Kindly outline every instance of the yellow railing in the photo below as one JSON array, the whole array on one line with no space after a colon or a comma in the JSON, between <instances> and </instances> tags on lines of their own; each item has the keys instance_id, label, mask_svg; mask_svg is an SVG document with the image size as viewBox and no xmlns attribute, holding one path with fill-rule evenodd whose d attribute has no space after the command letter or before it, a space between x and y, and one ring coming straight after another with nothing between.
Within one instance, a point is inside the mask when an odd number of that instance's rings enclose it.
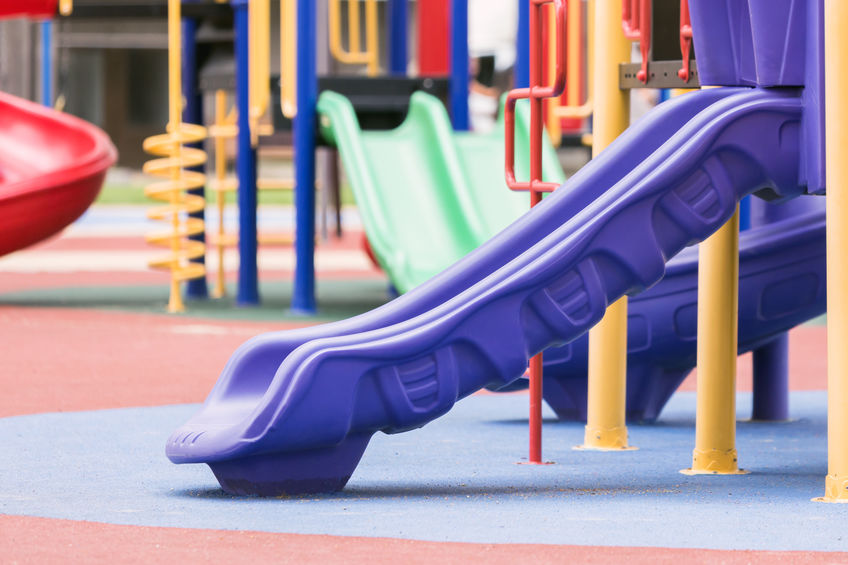
<instances>
[{"instance_id":1,"label":"yellow railing","mask_svg":"<svg viewBox=\"0 0 848 565\"><path fill-rule=\"evenodd\" d=\"M214 140L214 180L209 186L216 196L216 206L218 214L218 222L216 232L210 243L214 245L217 258L217 270L212 294L213 298L220 298L226 295L225 274L225 253L226 248L236 245L237 237L226 233L224 223L224 215L226 204L226 195L237 190L238 185L236 177L228 175L228 164L226 143L228 139L234 139L237 134L237 127L235 123L235 111L227 113L227 95L225 90L218 90L215 94L215 122L209 129L209 137Z\"/></svg>"},{"instance_id":2,"label":"yellow railing","mask_svg":"<svg viewBox=\"0 0 848 565\"><path fill-rule=\"evenodd\" d=\"M329 45L332 56L339 61L346 64L366 64L368 76L376 76L379 72L379 50L378 39L379 29L377 0L364 0L365 6L365 17L366 45L364 51L361 46L360 11L360 0L347 0L348 6L348 25L349 47L346 51L342 46L341 33L341 0L329 0L328 10L329 28Z\"/></svg>"},{"instance_id":3,"label":"yellow railing","mask_svg":"<svg viewBox=\"0 0 848 565\"><path fill-rule=\"evenodd\" d=\"M553 142L558 145L561 139L560 119L579 119L586 118L592 115L594 107L593 98L593 71L594 57L593 40L594 18L594 0L567 0L566 37L566 105L562 105L560 99L547 100L547 128ZM548 76L551 81L555 73L556 51L556 26L554 17L548 17L549 52L548 59ZM584 67L587 96L584 102L580 102L582 96L581 87ZM583 18L583 5L586 5L586 24L584 29ZM585 35L586 41L584 50L582 40ZM585 52L585 60L583 65L580 64ZM585 28L586 34L582 33Z\"/></svg>"},{"instance_id":4,"label":"yellow railing","mask_svg":"<svg viewBox=\"0 0 848 565\"><path fill-rule=\"evenodd\" d=\"M184 310L180 289L180 282L205 276L205 265L191 260L204 257L205 247L202 242L190 240L190 236L201 234L206 230L203 220L186 216L190 213L202 211L206 205L203 196L187 194L187 190L203 187L205 183L205 174L185 169L202 165L206 162L206 154L202 150L183 146L201 141L207 136L204 128L182 122L181 57L180 0L169 0L168 28L169 42L169 120L166 133L144 139L143 147L145 151L158 157L146 163L143 168L144 172L165 179L148 185L145 190L147 197L166 203L148 211L148 218L170 222L170 229L149 234L146 239L153 244L169 248L170 253L163 257L149 261L151 268L169 270L171 275L170 297L168 307L169 312L180 312Z\"/></svg>"},{"instance_id":5,"label":"yellow railing","mask_svg":"<svg viewBox=\"0 0 848 565\"><path fill-rule=\"evenodd\" d=\"M252 144L256 146L260 135L259 122L266 112L268 108L270 96L270 0L249 0L248 9L249 31L250 41L249 48L249 104L250 114L249 119Z\"/></svg>"},{"instance_id":6,"label":"yellow railing","mask_svg":"<svg viewBox=\"0 0 848 565\"><path fill-rule=\"evenodd\" d=\"M216 194L215 203L218 217L218 221L215 232L209 239L210 245L214 247L217 260L217 269L212 294L213 298L220 298L226 295L225 274L225 259L226 249L236 247L238 240L237 234L226 232L224 222L227 194L236 192L238 188L238 180L228 173L229 167L229 160L227 156L227 141L236 138L238 130L236 108L228 108L227 92L219 89L215 95L215 123L208 128L210 138L214 140L214 178L208 187ZM276 190L293 190L294 182L290 179L257 179L257 189L261 191ZM290 245L294 239L288 234L276 234L260 233L258 239L260 244ZM263 136L271 132L269 126L259 126L258 133Z\"/></svg>"},{"instance_id":7,"label":"yellow railing","mask_svg":"<svg viewBox=\"0 0 848 565\"><path fill-rule=\"evenodd\" d=\"M281 13L280 28L281 32L280 47L281 76L280 80L281 96L281 111L286 118L293 119L297 113L296 94L296 74L297 70L296 61L297 38L296 11L296 0L281 0Z\"/></svg>"}]
</instances>

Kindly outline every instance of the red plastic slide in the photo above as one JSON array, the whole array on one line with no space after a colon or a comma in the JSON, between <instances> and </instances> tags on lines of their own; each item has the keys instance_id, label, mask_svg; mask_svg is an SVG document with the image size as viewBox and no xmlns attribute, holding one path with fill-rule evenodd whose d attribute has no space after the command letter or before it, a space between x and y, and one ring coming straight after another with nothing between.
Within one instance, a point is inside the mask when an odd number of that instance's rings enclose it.
<instances>
[{"instance_id":1,"label":"red plastic slide","mask_svg":"<svg viewBox=\"0 0 848 565\"><path fill-rule=\"evenodd\" d=\"M57 6L57 0L0 0L0 18L17 17L51 17L56 14Z\"/></svg>"},{"instance_id":2,"label":"red plastic slide","mask_svg":"<svg viewBox=\"0 0 848 565\"><path fill-rule=\"evenodd\" d=\"M80 216L95 199L102 185L106 171L116 161L117 153L107 135L93 125L71 116L4 93L0 93L0 256L33 244L57 233Z\"/></svg>"}]
</instances>

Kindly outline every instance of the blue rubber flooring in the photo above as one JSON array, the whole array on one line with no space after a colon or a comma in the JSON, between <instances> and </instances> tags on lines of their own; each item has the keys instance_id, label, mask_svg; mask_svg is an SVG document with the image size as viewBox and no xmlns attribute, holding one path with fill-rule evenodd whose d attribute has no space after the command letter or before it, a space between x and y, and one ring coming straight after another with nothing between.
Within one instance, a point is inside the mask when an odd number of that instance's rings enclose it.
<instances>
[{"instance_id":1,"label":"blue rubber flooring","mask_svg":"<svg viewBox=\"0 0 848 565\"><path fill-rule=\"evenodd\" d=\"M545 428L545 457L557 463L549 466L516 465L526 453L526 395L478 395L460 402L451 413L421 429L397 436L376 435L345 491L334 495L274 499L234 498L222 492L206 466L175 466L164 457L164 443L170 432L196 410L198 406L174 406L26 416L0 419L0 513L141 525L407 538L438 541L499 542L789 550L848 550L848 505L814 503L809 500L822 494L826 469L825 392L799 392L792 395L793 423L768 424L739 422L738 433L740 464L753 472L745 476L683 476L677 471L689 466L694 439L694 393L676 394L656 426L630 426L631 442L640 450L614 453L574 451L570 448L582 441L583 425L554 422L548 412ZM739 394L739 417L749 412L750 395Z\"/></svg>"}]
</instances>

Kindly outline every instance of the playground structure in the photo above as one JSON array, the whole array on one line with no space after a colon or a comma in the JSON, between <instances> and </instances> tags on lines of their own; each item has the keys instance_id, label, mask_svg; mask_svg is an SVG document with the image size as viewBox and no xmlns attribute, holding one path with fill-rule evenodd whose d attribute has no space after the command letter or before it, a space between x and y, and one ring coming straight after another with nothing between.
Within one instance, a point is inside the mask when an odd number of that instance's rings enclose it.
<instances>
[{"instance_id":1,"label":"playground structure","mask_svg":"<svg viewBox=\"0 0 848 565\"><path fill-rule=\"evenodd\" d=\"M409 294L376 312L328 327L266 336L246 345L235 357L195 425L215 428L214 432L195 428L175 436L168 449L174 459L209 461L228 491L269 493L334 489L343 486L373 430L400 431L421 425L479 386L509 384L522 373L527 354L574 338L600 318L604 306L619 295L647 288L661 275L663 262L692 239L702 239L729 217L723 244L735 250L733 200L750 190L778 200L824 190L822 137L821 64L822 52L809 37L822 16L815 6L802 18L782 20L752 0L747 21L731 18L725 30L704 6L692 0L692 24L682 24L702 52L716 53L702 62L697 74L702 83L752 87L699 92L669 103L624 136L573 179L538 208L430 283L409 282ZM740 269L743 300L738 346L721 337L712 356L727 364L740 351L757 348L790 327L823 312L822 214L816 203L804 202L804 210L741 237L742 265L727 265L727 255L701 247L702 255L716 254L726 267L709 271L734 275L721 285L700 283L701 290L720 288L719 299L735 296L736 268ZM636 306L655 298L676 317L686 307L687 345L662 355L672 376L660 395L669 395L693 362L694 251L680 254L665 270L665 281L633 299L628 320L651 319L656 310ZM730 39L758 45L762 28L773 29L776 23L786 26L788 38L806 37L804 57L785 55L780 66L755 49L752 60L733 58L700 37L697 29L722 29ZM583 368L572 354L580 342L572 340L568 346L549 349L548 371L573 370L567 380L545 380L549 402L564 393L563 417L583 417L579 392L549 387L574 381L581 388ZM738 472L731 432L703 437L701 420L693 472ZM325 93L325 135L354 148L341 151L346 159L371 142L356 139L355 122L341 100ZM704 384L698 418L718 418L728 405L725 387ZM334 384L339 365L362 378L346 383L348 396L314 398L310 382ZM223 406L235 419L231 432L247 420L255 445L232 447L216 411ZM566 81L558 80L550 90L539 83L543 61L536 50L530 57L531 82L526 94L538 102L547 94L558 94ZM541 158L541 104L530 104L533 158ZM527 171L507 175L518 188L554 188L541 183L542 166L531 160L529 185L518 181ZM195 139L180 134L178 111L171 121L173 156L185 150L176 146ZM338 403L337 420L326 416L323 428L309 425L329 401ZM841 498L838 457L828 479L828 498ZM486 331L506 319L519 320L506 337L491 337ZM252 415L230 407L231 394L256 401ZM314 430L291 441L277 426L282 418L296 428ZM653 419L665 400L652 399L635 417ZM687 291L679 306L671 306L662 285ZM650 84L651 61L642 62L636 79ZM557 30L564 29L565 3L555 1ZM698 307L724 314L736 306L714 307L703 296ZM247 112L252 137L258 136L257 112ZM315 464L329 462L327 476L314 476ZM400 133L367 134L374 144L390 143L381 137ZM761 147L752 147L750 128L762 135ZM596 89L598 107L613 88ZM714 330L722 325L699 316L698 323ZM615 234L636 232L631 241L617 242ZM595 141L604 144L600 124L596 124ZM424 120L446 130L445 119ZM540 12L532 11L529 20L540 26ZM593 380L590 376L588 407L592 411ZM624 396L625 386L601 397ZM627 394L649 390L633 386L631 376ZM518 120L507 119L506 131L513 131ZM275 481L280 466L291 475ZM711 448L716 437L731 444ZM650 30L643 17L638 31ZM683 65L677 79L687 80ZM630 339L640 334L631 326ZM425 96L415 95L421 108Z\"/></svg>"},{"instance_id":2,"label":"playground structure","mask_svg":"<svg viewBox=\"0 0 848 565\"><path fill-rule=\"evenodd\" d=\"M236 138L235 179L225 179L226 164L216 151L213 189L222 207L222 193L238 191L239 234L224 234L219 225L213 243L220 258L224 246L237 242L240 259L236 303L245 306L259 304L256 224L257 188L295 189L296 231L295 237L296 269L292 310L309 314L316 311L314 274L315 208L315 155L318 142L314 134L319 76L316 72L317 37L294 30L315 28L316 6L289 0L281 3L280 79L271 76L269 62L269 0L230 2L234 22L235 82L234 108L220 114L209 130L219 150L224 139ZM403 116L411 91L422 89L438 93L446 92L447 52L429 46L431 38L446 40L449 31L443 16L449 3L439 0L420 5L419 78L405 78L407 63L407 1L389 1L389 77L374 79L379 70L378 55L377 3L373 0L347 3L347 48L342 45L341 3L337 0L328 2L329 53L345 65L367 64L367 77L321 78L321 90L340 89L350 97L360 118L371 116L384 125L386 115ZM165 155L181 155L161 171L172 178L151 188L151 197L176 199L168 205L174 219L180 211L190 212L188 224L174 223L168 233L152 235L152 241L171 246L170 258L155 265L172 271L171 311L182 311L179 285L187 280L186 298L206 299L204 257L205 238L201 230L203 215L198 198L202 197L204 184L197 168L202 161L197 144L206 133L185 124L201 122L195 41L200 6L195 6L194 16L181 19L178 3L170 2L171 105L186 100L179 123L191 136L182 135L180 145L195 145L181 150L166 137L156 137L147 143L153 148L166 144ZM272 86L279 84L281 115L293 120L294 180L256 179L256 152L259 136L270 132L258 122L268 109ZM466 33L467 8L461 2L451 3L451 21L455 21L449 94L452 118L456 129L467 129L468 118L466 77L468 73ZM365 48L361 47L360 5L364 5ZM220 296L224 290L220 272L212 295ZM177 136L171 130L177 122L172 115L167 136ZM336 171L328 180L337 186ZM216 105L223 95L216 93Z\"/></svg>"},{"instance_id":3,"label":"playground structure","mask_svg":"<svg viewBox=\"0 0 848 565\"><path fill-rule=\"evenodd\" d=\"M671 79L688 85L696 75L702 84L750 87L707 90L667 103L623 135L618 69L627 42L595 43L595 160L539 206L451 268L375 312L320 328L262 336L247 343L233 357L199 415L172 436L167 451L174 462L207 462L229 492L270 494L334 490L344 486L374 430L394 433L418 427L449 410L455 401L481 387L508 384L523 374L529 354L578 337L602 318L606 306L619 297L651 287L665 272L664 263L686 245L723 229L702 248L698 333L699 388L698 432L691 473L739 473L734 443L733 387L736 355L737 215L734 202L751 191L775 200L823 191L821 47L816 40L823 16L817 5L790 18L788 3L776 8L752 0L746 10L726 12L693 0L680 14L679 45L683 55ZM594 346L590 337L587 448L627 448L623 348L609 350L610 342L626 342L627 304L621 301L613 313L608 312ZM794 288L781 299L775 293L786 280L773 263L774 277L753 293L788 317L758 336L745 332L742 349L762 344L799 320L822 312L821 256L806 267L814 284L798 298ZM507 181L521 189L551 189L540 181L541 99L561 95L564 84L561 60L553 87L543 87L541 49L535 48L529 56L530 87L511 98L531 97L531 162L529 183L518 183L510 169L511 144L507 141ZM633 77L644 85L653 83L659 66L650 61L652 24L643 11L638 19L626 13L628 33L642 38L643 59ZM773 230L800 229L813 247L821 243L820 211L798 222L775 226ZM601 2L593 19L598 30L620 25L622 13ZM775 60L763 30L794 39L793 48ZM533 0L529 16L531 36L538 40L542 6L551 2ZM828 476L828 498L840 498L839 469ZM556 29L565 29L565 3L556 1ZM697 74L690 68L691 38L701 57ZM592 352L601 346L607 359L592 370ZM729 45L756 47L734 51ZM541 463L539 449L530 459Z\"/></svg>"}]
</instances>

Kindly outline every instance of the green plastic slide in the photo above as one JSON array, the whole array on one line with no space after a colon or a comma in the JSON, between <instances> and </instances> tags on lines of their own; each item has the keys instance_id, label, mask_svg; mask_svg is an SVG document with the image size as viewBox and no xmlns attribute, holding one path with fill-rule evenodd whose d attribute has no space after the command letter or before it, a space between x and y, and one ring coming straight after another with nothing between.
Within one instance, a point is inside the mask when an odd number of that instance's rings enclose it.
<instances>
[{"instance_id":1,"label":"green plastic slide","mask_svg":"<svg viewBox=\"0 0 848 565\"><path fill-rule=\"evenodd\" d=\"M363 220L365 231L375 256L397 290L403 293L423 282L457 261L522 215L529 207L529 194L508 190L504 177L504 128L502 119L490 134L454 132L444 106L438 99L420 92L413 94L407 118L397 129L384 131L361 131L353 107L347 98L334 92L323 92L318 103L321 132L326 139L337 146ZM528 179L529 129L529 109L519 104L516 114L516 176L520 179ZM562 183L565 179L555 152L545 137L543 168L546 181Z\"/></svg>"}]
</instances>

